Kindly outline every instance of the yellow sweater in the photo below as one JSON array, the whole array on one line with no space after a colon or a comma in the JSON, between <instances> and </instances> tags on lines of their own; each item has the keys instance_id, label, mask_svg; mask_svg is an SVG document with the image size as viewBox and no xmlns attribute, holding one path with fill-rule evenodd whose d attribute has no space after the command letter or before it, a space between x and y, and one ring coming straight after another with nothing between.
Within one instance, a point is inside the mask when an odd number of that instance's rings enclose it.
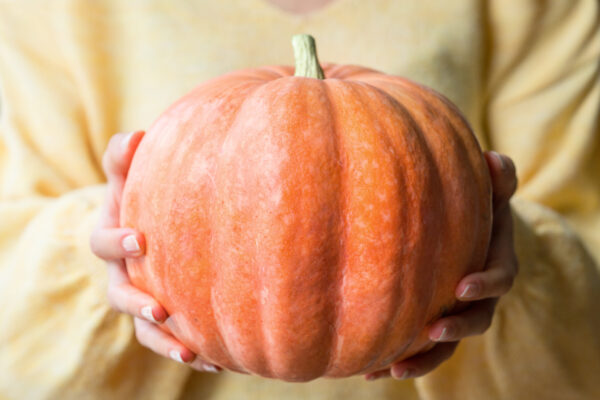
<instances>
[{"instance_id":1,"label":"yellow sweater","mask_svg":"<svg viewBox=\"0 0 600 400\"><path fill-rule=\"evenodd\" d=\"M0 0L0 398L13 399L436 399L600 399L600 37L598 0L338 0L306 16L291 15L262 0L94 0ZM216 376L192 371L185 366L160 357L136 343L131 317L111 311L106 299L106 266L90 252L88 241L106 190L100 160L112 133L147 128L163 109L203 80L240 68L292 62L291 35L308 32L316 36L322 61L360 64L417 80L444 93L460 107L471 122L483 147L509 154L516 162L520 184L513 206L516 248L522 270L512 290L500 300L491 328L483 335L463 340L452 358L426 377L404 382L389 380L366 382L362 377L291 384L226 372Z\"/></svg>"}]
</instances>

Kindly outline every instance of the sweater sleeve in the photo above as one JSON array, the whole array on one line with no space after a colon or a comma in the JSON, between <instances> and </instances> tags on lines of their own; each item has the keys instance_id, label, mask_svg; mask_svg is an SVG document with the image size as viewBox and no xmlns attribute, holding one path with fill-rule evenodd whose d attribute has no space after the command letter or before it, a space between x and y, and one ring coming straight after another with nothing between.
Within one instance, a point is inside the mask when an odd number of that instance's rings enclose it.
<instances>
[{"instance_id":1,"label":"sweater sleeve","mask_svg":"<svg viewBox=\"0 0 600 400\"><path fill-rule=\"evenodd\" d=\"M581 236L596 260L600 260L600 150L600 3L596 0L577 0L571 1L489 0L485 17L488 35L487 100L484 112L488 141L493 149L508 154L516 161L520 184L518 195L553 209L562 215Z\"/></svg>"},{"instance_id":2,"label":"sweater sleeve","mask_svg":"<svg viewBox=\"0 0 600 400\"><path fill-rule=\"evenodd\" d=\"M493 0L485 3L488 39L488 92L485 113L488 140L493 149L512 156L517 166L519 185L512 207L515 224L515 246L520 266L520 272L511 291L500 299L491 328L485 334L463 340L452 358L426 377L417 380L420 394L425 400L480 399L581 399L600 398L600 338L600 173L600 135L598 122L600 115L600 3L593 0L559 1Z\"/></svg>"},{"instance_id":3,"label":"sweater sleeve","mask_svg":"<svg viewBox=\"0 0 600 400\"><path fill-rule=\"evenodd\" d=\"M100 160L109 135L88 111L86 91L78 77L80 67L69 58L68 26L59 17L57 2L31 2L28 7L12 7L13 2L0 2L0 321L0 399L79 399L83 398L146 399L162 399L177 398L189 374L188 368L154 354L136 343L131 317L112 311L106 299L106 264L91 254L89 238L98 217L105 190Z\"/></svg>"}]
</instances>

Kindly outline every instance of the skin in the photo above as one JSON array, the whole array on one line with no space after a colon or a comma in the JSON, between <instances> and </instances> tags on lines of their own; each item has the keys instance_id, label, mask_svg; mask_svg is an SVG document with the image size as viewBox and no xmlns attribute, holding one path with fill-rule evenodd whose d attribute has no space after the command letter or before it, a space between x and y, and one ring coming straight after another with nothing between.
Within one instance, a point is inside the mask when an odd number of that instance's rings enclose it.
<instances>
[{"instance_id":1,"label":"skin","mask_svg":"<svg viewBox=\"0 0 600 400\"><path fill-rule=\"evenodd\" d=\"M459 341L463 338L484 333L489 328L498 299L510 290L518 270L518 263L513 246L513 229L509 201L517 186L514 163L506 156L493 152L484 152L492 180L494 217L492 236L484 271L467 275L458 284L455 292L457 299L469 303L469 307L460 313L441 318L430 326L429 338L439 343L429 351L394 364L391 368L366 375L367 381L386 377L405 379L419 377L433 370L452 355ZM166 311L154 298L132 286L125 267L125 257L138 257L143 255L145 250L144 236L132 229L119 227L119 209L122 190L133 155L144 134L143 130L126 134L120 133L113 136L103 157L102 165L107 177L107 196L102 209L100 220L90 239L92 252L107 262L108 274L108 299L113 309L133 316L137 340L144 346L161 355L190 365L193 369L210 372L219 372L221 368L204 362L172 336L159 329L158 325L169 319Z\"/></svg>"}]
</instances>

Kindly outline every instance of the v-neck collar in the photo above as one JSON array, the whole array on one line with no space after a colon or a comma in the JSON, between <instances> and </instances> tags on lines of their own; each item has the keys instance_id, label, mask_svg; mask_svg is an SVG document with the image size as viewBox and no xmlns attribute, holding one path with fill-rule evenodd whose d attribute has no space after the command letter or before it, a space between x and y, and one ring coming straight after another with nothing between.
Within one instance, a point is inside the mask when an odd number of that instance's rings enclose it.
<instances>
[{"instance_id":1,"label":"v-neck collar","mask_svg":"<svg viewBox=\"0 0 600 400\"><path fill-rule=\"evenodd\" d=\"M323 14L327 13L333 9L340 7L340 3L344 3L349 0L333 0L326 4L318 8L308 12L304 13L298 13L286 10L283 8L267 0L255 0L261 3L266 7L281 15L286 16L292 18L299 18L314 17Z\"/></svg>"}]
</instances>

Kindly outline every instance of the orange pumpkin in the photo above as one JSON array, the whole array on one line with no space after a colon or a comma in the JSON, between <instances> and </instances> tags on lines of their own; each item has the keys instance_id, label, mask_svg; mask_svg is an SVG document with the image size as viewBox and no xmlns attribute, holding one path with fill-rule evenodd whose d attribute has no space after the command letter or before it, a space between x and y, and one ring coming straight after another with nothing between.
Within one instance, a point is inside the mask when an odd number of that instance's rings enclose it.
<instances>
[{"instance_id":1,"label":"orange pumpkin","mask_svg":"<svg viewBox=\"0 0 600 400\"><path fill-rule=\"evenodd\" d=\"M171 316L163 327L205 360L234 371L291 381L306 381L320 377L344 377L376 371L434 346L427 336L427 327L443 314L456 309L455 287L462 277L483 267L491 230L491 186L488 170L474 135L456 107L436 92L405 79L357 66L327 64L321 71L310 36L295 37L297 68L276 66L238 71L205 82L171 106L148 130L133 159L122 197L121 225L136 228L147 237L147 256L126 261L133 284L157 298Z\"/></svg>"}]
</instances>

